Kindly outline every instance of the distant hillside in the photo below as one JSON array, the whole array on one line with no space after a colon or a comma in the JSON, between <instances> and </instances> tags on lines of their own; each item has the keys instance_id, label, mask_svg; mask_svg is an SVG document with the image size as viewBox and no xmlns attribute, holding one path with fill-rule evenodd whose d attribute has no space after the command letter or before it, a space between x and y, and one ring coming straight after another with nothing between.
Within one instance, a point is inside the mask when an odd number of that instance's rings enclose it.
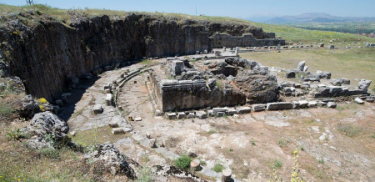
<instances>
[{"instance_id":1,"label":"distant hillside","mask_svg":"<svg viewBox=\"0 0 375 182\"><path fill-rule=\"evenodd\" d=\"M333 16L329 14L321 13L305 13L300 15L294 16L288 16L276 17L269 20L265 21L265 23L274 24L290 24L309 23L323 23L344 22L375 22L375 17L343 17Z\"/></svg>"}]
</instances>

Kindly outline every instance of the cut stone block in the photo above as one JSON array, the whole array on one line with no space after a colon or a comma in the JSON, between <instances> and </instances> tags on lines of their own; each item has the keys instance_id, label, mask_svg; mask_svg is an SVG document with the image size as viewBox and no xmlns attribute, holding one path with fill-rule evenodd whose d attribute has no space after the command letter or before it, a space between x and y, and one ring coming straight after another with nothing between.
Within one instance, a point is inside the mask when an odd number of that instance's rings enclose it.
<instances>
[{"instance_id":1,"label":"cut stone block","mask_svg":"<svg viewBox=\"0 0 375 182\"><path fill-rule=\"evenodd\" d=\"M177 114L177 118L180 119L186 118L186 114L184 112L180 112Z\"/></svg>"},{"instance_id":2,"label":"cut stone block","mask_svg":"<svg viewBox=\"0 0 375 182\"><path fill-rule=\"evenodd\" d=\"M337 106L338 105L334 102L328 102L327 105L328 108L336 108Z\"/></svg>"},{"instance_id":3,"label":"cut stone block","mask_svg":"<svg viewBox=\"0 0 375 182\"><path fill-rule=\"evenodd\" d=\"M197 111L196 114L197 117L201 119L206 119L207 117L207 113L203 111Z\"/></svg>"},{"instance_id":4,"label":"cut stone block","mask_svg":"<svg viewBox=\"0 0 375 182\"><path fill-rule=\"evenodd\" d=\"M113 128L112 130L112 134L123 134L126 132L122 129L124 128Z\"/></svg>"},{"instance_id":5,"label":"cut stone block","mask_svg":"<svg viewBox=\"0 0 375 182\"><path fill-rule=\"evenodd\" d=\"M237 113L241 114L250 113L251 112L251 108L249 107L238 107L236 108L237 112Z\"/></svg>"},{"instance_id":6,"label":"cut stone block","mask_svg":"<svg viewBox=\"0 0 375 182\"><path fill-rule=\"evenodd\" d=\"M280 110L293 109L293 104L290 102L277 102L273 103L268 103L267 106L267 110Z\"/></svg>"},{"instance_id":7,"label":"cut stone block","mask_svg":"<svg viewBox=\"0 0 375 182\"><path fill-rule=\"evenodd\" d=\"M176 113L166 113L165 115L167 119L177 119L177 117Z\"/></svg>"},{"instance_id":8,"label":"cut stone block","mask_svg":"<svg viewBox=\"0 0 375 182\"><path fill-rule=\"evenodd\" d=\"M101 105L100 104L96 104L93 108L94 115L95 114L99 114L103 113L103 109Z\"/></svg>"},{"instance_id":9,"label":"cut stone block","mask_svg":"<svg viewBox=\"0 0 375 182\"><path fill-rule=\"evenodd\" d=\"M252 105L252 110L255 112L265 111L266 107L266 105L264 104L256 104Z\"/></svg>"}]
</instances>

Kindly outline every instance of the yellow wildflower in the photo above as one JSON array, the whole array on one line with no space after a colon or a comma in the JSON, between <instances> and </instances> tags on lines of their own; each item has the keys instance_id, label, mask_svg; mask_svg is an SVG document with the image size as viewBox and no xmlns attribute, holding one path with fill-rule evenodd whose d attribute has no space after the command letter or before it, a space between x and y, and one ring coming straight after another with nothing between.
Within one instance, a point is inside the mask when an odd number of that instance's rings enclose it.
<instances>
[{"instance_id":1,"label":"yellow wildflower","mask_svg":"<svg viewBox=\"0 0 375 182\"><path fill-rule=\"evenodd\" d=\"M297 150L292 153L295 155L299 154L298 153L298 151Z\"/></svg>"},{"instance_id":2,"label":"yellow wildflower","mask_svg":"<svg viewBox=\"0 0 375 182\"><path fill-rule=\"evenodd\" d=\"M44 98L40 98L39 100L41 104L44 104L49 102Z\"/></svg>"},{"instance_id":3,"label":"yellow wildflower","mask_svg":"<svg viewBox=\"0 0 375 182\"><path fill-rule=\"evenodd\" d=\"M295 172L290 176L293 178L297 177L298 173L297 175L297 172Z\"/></svg>"}]
</instances>

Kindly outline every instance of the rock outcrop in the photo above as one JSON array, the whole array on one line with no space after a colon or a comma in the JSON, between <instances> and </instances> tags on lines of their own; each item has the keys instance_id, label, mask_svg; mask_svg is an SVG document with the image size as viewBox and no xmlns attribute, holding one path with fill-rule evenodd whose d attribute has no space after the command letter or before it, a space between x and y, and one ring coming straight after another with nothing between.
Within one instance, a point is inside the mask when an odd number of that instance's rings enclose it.
<instances>
[{"instance_id":1,"label":"rock outcrop","mask_svg":"<svg viewBox=\"0 0 375 182\"><path fill-rule=\"evenodd\" d=\"M91 161L96 162L98 161L103 163L105 167L109 168L109 169L113 175L119 174L121 175L125 175L129 178L131 179L135 179L136 178L136 174L132 167L131 168L128 162L127 163L125 156L113 145L108 142L98 146L98 149L85 155L85 158L88 159L93 160Z\"/></svg>"},{"instance_id":2,"label":"rock outcrop","mask_svg":"<svg viewBox=\"0 0 375 182\"><path fill-rule=\"evenodd\" d=\"M132 60L138 60L144 57L156 57L193 54L197 51L211 50L213 46L210 36L218 32L234 36L240 36L245 33L250 34L258 39L269 38L275 38L274 34L265 33L261 28L239 23L219 23L180 18L169 16L130 13L125 16L91 16L73 11L68 11L67 14L71 19L67 21L61 21L38 11L20 12L13 16L2 16L4 24L0 30L0 38L2 42L0 48L0 67L6 75L18 75L24 82L27 93L40 98L45 98L50 101L60 98L62 91L88 73L98 74L102 69L113 68L119 64L125 65ZM26 21L18 16L26 17L30 21Z\"/></svg>"}]
</instances>

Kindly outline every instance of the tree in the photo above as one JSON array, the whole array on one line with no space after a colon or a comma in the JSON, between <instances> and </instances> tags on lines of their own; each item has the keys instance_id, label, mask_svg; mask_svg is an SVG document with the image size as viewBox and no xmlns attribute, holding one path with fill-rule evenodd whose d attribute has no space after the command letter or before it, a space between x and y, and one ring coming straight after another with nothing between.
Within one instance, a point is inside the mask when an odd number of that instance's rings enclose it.
<instances>
[{"instance_id":1,"label":"tree","mask_svg":"<svg viewBox=\"0 0 375 182\"><path fill-rule=\"evenodd\" d=\"M32 0L26 0L26 3L31 6L32 5L34 4L34 1Z\"/></svg>"}]
</instances>

